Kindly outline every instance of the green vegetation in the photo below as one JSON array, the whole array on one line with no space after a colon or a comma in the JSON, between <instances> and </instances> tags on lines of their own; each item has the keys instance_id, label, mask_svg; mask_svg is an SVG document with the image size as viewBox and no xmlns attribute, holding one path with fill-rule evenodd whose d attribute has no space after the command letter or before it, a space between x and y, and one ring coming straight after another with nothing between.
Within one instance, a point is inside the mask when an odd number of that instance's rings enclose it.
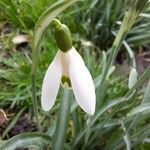
<instances>
[{"instance_id":1,"label":"green vegetation","mask_svg":"<svg viewBox=\"0 0 150 150\"><path fill-rule=\"evenodd\" d=\"M138 67L136 56L139 50L143 53L147 52L150 48L150 2L142 10L141 7L148 1L132 0L94 0L78 1L63 11L56 17L63 23L67 25L72 33L73 43L74 46L82 56L86 65L90 71L94 80L96 91L97 102L95 115L91 116L86 115L76 104L74 96L69 91L70 97L66 96L66 91L61 87L54 106L48 113L42 110L40 101L42 81L48 66L52 61L58 49L55 39L52 25L49 25L42 40L37 45L41 45L41 50L37 58L39 61L36 71L36 90L38 117L42 132L38 132L36 117L34 113L32 98L32 68L33 66L32 53L34 34L34 28L40 15L48 8L58 0L39 0L35 1L31 0L1 0L0 3L0 91L0 109L2 109L8 118L1 124L1 110L0 113L0 150L12 150L18 147L34 147L41 150L50 149L52 146L56 148L53 144L57 137L55 133L55 129L59 129L57 123L57 117L65 114L68 118L68 125L64 147L64 149L71 149L93 150L97 149L114 150L130 149L141 150L148 150L150 146L150 128L149 124L150 116L150 65L144 66L144 70L140 72L134 84L130 87L128 85L130 71L134 68ZM135 8L137 11L126 23L126 29L124 32L120 31L124 16L128 10ZM66 114L62 111L62 115L59 107L61 102L65 102L65 97L69 99L71 107L70 113ZM19 35L23 35L25 42L15 42L12 40ZM125 63L127 67L123 72L119 70ZM123 32L123 37L119 42L118 30L121 36ZM133 75L131 78L132 82L137 76ZM119 50L121 54L115 58ZM111 65L115 62L115 66Z\"/></svg>"}]
</instances>

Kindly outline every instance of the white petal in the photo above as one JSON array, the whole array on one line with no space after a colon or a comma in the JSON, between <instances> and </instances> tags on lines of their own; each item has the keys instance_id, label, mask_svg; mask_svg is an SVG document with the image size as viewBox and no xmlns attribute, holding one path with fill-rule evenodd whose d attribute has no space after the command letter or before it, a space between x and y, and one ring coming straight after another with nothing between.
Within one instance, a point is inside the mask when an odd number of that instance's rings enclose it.
<instances>
[{"instance_id":1,"label":"white petal","mask_svg":"<svg viewBox=\"0 0 150 150\"><path fill-rule=\"evenodd\" d=\"M69 72L72 86L75 97L78 103L83 110L87 113L91 115L93 115L95 111L96 96L95 95L95 89L94 85L93 80L90 73L86 67L83 60L82 59L78 52L73 48L70 51L70 63Z\"/></svg>"},{"instance_id":2,"label":"white petal","mask_svg":"<svg viewBox=\"0 0 150 150\"><path fill-rule=\"evenodd\" d=\"M42 89L41 102L43 110L47 111L51 109L54 104L54 103L56 99L59 88L60 87L61 77L62 72L61 65L59 57L59 51L58 51L54 59L48 68L48 70L46 72L43 82Z\"/></svg>"}]
</instances>

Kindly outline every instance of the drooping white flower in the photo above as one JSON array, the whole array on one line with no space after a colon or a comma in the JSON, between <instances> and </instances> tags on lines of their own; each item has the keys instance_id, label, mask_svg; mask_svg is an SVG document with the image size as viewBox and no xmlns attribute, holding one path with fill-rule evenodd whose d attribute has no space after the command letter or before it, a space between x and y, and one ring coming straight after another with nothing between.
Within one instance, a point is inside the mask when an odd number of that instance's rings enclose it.
<instances>
[{"instance_id":1,"label":"drooping white flower","mask_svg":"<svg viewBox=\"0 0 150 150\"><path fill-rule=\"evenodd\" d=\"M82 58L78 52L76 51L74 47L73 47L68 51L66 52L58 51L54 59L48 68L43 81L42 90L42 94L41 98L42 108L46 111L50 110L54 104L56 99L60 84L71 86L76 100L80 107L87 113L91 115L93 115L95 111L96 100L94 83L90 73L86 67Z\"/></svg>"}]
</instances>

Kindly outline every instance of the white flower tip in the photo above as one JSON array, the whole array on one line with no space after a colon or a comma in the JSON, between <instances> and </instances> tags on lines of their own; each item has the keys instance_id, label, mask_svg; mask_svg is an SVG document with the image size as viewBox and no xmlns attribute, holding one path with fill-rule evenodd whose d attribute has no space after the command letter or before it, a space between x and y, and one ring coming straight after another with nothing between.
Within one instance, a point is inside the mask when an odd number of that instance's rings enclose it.
<instances>
[{"instance_id":1,"label":"white flower tip","mask_svg":"<svg viewBox=\"0 0 150 150\"><path fill-rule=\"evenodd\" d=\"M44 95L42 92L41 99L41 105L43 110L45 111L49 111L53 106L55 101L55 97L51 99L47 96L49 95Z\"/></svg>"},{"instance_id":2,"label":"white flower tip","mask_svg":"<svg viewBox=\"0 0 150 150\"><path fill-rule=\"evenodd\" d=\"M45 111L48 111L52 108L49 107L47 107L49 106L44 103L40 104L42 105L42 109Z\"/></svg>"},{"instance_id":3,"label":"white flower tip","mask_svg":"<svg viewBox=\"0 0 150 150\"><path fill-rule=\"evenodd\" d=\"M94 115L95 111L95 106L96 108L95 104L96 106L96 97L94 95L95 98L93 100L92 99L90 104L89 102L87 106L85 110L85 108L83 109L86 113L90 115Z\"/></svg>"},{"instance_id":4,"label":"white flower tip","mask_svg":"<svg viewBox=\"0 0 150 150\"><path fill-rule=\"evenodd\" d=\"M95 111L95 108L94 107L90 109L87 113L90 115L94 115Z\"/></svg>"},{"instance_id":5,"label":"white flower tip","mask_svg":"<svg viewBox=\"0 0 150 150\"><path fill-rule=\"evenodd\" d=\"M95 111L96 103L96 98L94 94L93 93L90 95L87 96L92 96L90 98L80 99L80 102L79 100L76 96L76 99L79 105L82 109L83 110L89 115L94 115Z\"/></svg>"}]
</instances>

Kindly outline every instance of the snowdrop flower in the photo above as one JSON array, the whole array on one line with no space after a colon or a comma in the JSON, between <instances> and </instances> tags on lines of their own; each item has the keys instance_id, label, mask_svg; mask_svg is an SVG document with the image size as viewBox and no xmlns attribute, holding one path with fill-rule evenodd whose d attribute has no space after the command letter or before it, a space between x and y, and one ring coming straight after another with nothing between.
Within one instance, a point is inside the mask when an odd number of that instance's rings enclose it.
<instances>
[{"instance_id":1,"label":"snowdrop flower","mask_svg":"<svg viewBox=\"0 0 150 150\"><path fill-rule=\"evenodd\" d=\"M68 87L72 89L76 100L80 107L87 113L91 115L93 115L95 111L96 100L94 83L90 73L86 67L82 58L80 55L72 45L71 41L69 45L68 39L68 35L62 39L60 40L61 35L60 32L64 31L64 27L65 27L65 31L66 33L66 28L64 25L63 30L61 25L61 30L59 30L59 35L58 39L56 34L55 36L58 46L61 50L58 50L58 51L54 59L50 65L47 70L43 81L42 90L41 101L42 107L45 111L49 111L51 109L55 102L58 92L61 83L63 87ZM67 41L67 47L66 44L64 45L65 42L63 41L63 47L61 43L63 39ZM62 36L65 36L64 32ZM69 31L68 29L67 32Z\"/></svg>"}]
</instances>

